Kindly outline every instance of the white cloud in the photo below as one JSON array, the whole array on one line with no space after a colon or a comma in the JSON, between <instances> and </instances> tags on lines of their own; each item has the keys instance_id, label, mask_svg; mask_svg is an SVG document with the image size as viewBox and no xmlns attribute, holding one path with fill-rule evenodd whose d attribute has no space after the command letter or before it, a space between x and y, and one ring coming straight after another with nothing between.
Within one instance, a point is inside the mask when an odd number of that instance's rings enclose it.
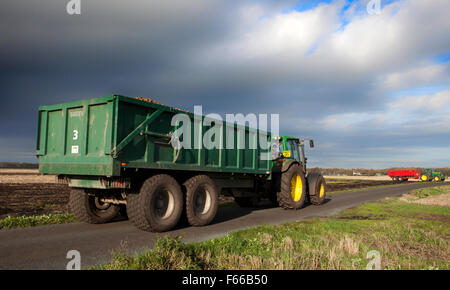
<instances>
[{"instance_id":1,"label":"white cloud","mask_svg":"<svg viewBox=\"0 0 450 290\"><path fill-rule=\"evenodd\" d=\"M338 114L330 115L309 125L309 128L319 129L340 132L383 132L387 133L392 130L399 135L408 134L412 135L417 134L445 134L450 133L450 90L446 90L431 95L409 96L403 96L399 97L394 101L387 103L385 109L381 112L367 112Z\"/></svg>"},{"instance_id":2,"label":"white cloud","mask_svg":"<svg viewBox=\"0 0 450 290\"><path fill-rule=\"evenodd\" d=\"M399 72L388 74L382 77L381 84L380 86L386 91L392 91L405 89L413 87L417 87L445 83L450 83L450 77L448 73L449 69L449 65L447 62L443 64L438 64L415 67L411 69Z\"/></svg>"},{"instance_id":3,"label":"white cloud","mask_svg":"<svg viewBox=\"0 0 450 290\"><path fill-rule=\"evenodd\" d=\"M387 105L391 110L400 111L407 113L411 112L414 113L418 111L427 111L433 113L434 115L439 114L446 114L450 113L450 90L446 90L431 95L413 96L402 96L398 98L398 100L388 103Z\"/></svg>"}]
</instances>

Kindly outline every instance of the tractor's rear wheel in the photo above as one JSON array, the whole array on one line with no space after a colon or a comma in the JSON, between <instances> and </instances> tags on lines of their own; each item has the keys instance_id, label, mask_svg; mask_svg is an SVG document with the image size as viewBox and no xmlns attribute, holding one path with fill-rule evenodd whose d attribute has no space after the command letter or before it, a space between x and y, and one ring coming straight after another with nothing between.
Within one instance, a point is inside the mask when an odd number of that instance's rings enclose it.
<instances>
[{"instance_id":1,"label":"tractor's rear wheel","mask_svg":"<svg viewBox=\"0 0 450 290\"><path fill-rule=\"evenodd\" d=\"M298 209L302 207L305 201L306 195L306 187L307 187L304 174L302 168L294 163L286 172L282 173L280 191L277 195L277 199L280 206L285 209Z\"/></svg>"},{"instance_id":2,"label":"tractor's rear wheel","mask_svg":"<svg viewBox=\"0 0 450 290\"><path fill-rule=\"evenodd\" d=\"M421 181L424 182L429 181L429 177L425 174L422 174L420 178Z\"/></svg>"},{"instance_id":3,"label":"tractor's rear wheel","mask_svg":"<svg viewBox=\"0 0 450 290\"><path fill-rule=\"evenodd\" d=\"M165 174L159 174L151 177L144 182L138 194L129 194L127 197L127 206L126 210L129 218L136 227L142 230L156 232L163 232L172 229L178 222L183 210L183 194L180 186L176 180L170 176Z\"/></svg>"},{"instance_id":4,"label":"tractor's rear wheel","mask_svg":"<svg viewBox=\"0 0 450 290\"><path fill-rule=\"evenodd\" d=\"M215 182L209 177L205 175L198 175L191 178L184 183L186 190L186 216L190 225L195 226L203 226L209 224L214 218L217 212L219 200L219 194Z\"/></svg>"},{"instance_id":5,"label":"tractor's rear wheel","mask_svg":"<svg viewBox=\"0 0 450 290\"><path fill-rule=\"evenodd\" d=\"M100 197L90 193L83 189L73 188L70 193L69 200L69 207L74 216L82 222L94 224L99 224L108 222L117 216L120 209L120 206L108 203L101 202Z\"/></svg>"},{"instance_id":6,"label":"tractor's rear wheel","mask_svg":"<svg viewBox=\"0 0 450 290\"><path fill-rule=\"evenodd\" d=\"M319 205L323 204L326 198L326 183L324 177L319 173L312 173L307 176L309 198L310 202L315 205Z\"/></svg>"}]
</instances>

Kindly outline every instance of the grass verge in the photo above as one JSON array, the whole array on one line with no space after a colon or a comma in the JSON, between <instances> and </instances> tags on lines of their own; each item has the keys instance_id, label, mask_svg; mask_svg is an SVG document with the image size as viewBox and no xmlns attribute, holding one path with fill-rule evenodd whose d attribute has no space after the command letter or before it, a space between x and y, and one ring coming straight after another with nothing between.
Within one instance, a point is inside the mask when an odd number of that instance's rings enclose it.
<instances>
[{"instance_id":1,"label":"grass verge","mask_svg":"<svg viewBox=\"0 0 450 290\"><path fill-rule=\"evenodd\" d=\"M420 198L425 198L431 196L445 194L450 192L450 186L446 185L441 186L433 187L429 188L425 188L417 189L413 191L413 194Z\"/></svg>"},{"instance_id":2,"label":"grass verge","mask_svg":"<svg viewBox=\"0 0 450 290\"><path fill-rule=\"evenodd\" d=\"M396 197L377 202L365 204L345 211L329 218L318 218L272 226L265 225L249 229L237 231L223 237L196 243L182 243L180 238L160 238L153 249L131 257L119 252L115 253L112 261L109 264L92 269L365 269L372 258L368 254L374 250L380 253L380 265L382 269L450 269L450 209L445 207L411 204L401 201ZM433 187L414 192L419 195L434 193ZM450 186L446 186L441 192L450 192Z\"/></svg>"},{"instance_id":3,"label":"grass verge","mask_svg":"<svg viewBox=\"0 0 450 290\"><path fill-rule=\"evenodd\" d=\"M0 220L0 230L4 229L21 228L46 225L53 224L61 224L75 222L77 221L73 214L66 213L64 214L52 214L36 216L29 216L11 217L11 216L1 219Z\"/></svg>"}]
</instances>

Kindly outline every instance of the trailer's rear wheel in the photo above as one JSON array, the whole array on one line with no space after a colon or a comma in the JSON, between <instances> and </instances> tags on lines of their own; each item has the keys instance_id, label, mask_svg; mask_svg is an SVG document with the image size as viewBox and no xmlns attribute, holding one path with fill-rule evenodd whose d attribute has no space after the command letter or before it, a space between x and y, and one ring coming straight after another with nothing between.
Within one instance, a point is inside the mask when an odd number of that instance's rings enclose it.
<instances>
[{"instance_id":1,"label":"trailer's rear wheel","mask_svg":"<svg viewBox=\"0 0 450 290\"><path fill-rule=\"evenodd\" d=\"M217 212L218 204L218 191L214 181L206 175L198 175L191 178L184 183L186 190L186 216L190 225L195 226L201 226L209 224L214 218Z\"/></svg>"},{"instance_id":2,"label":"trailer's rear wheel","mask_svg":"<svg viewBox=\"0 0 450 290\"><path fill-rule=\"evenodd\" d=\"M136 227L142 230L148 231L159 232L167 231L173 228L179 220L183 209L183 195L180 187L177 181L169 175L164 174L160 174L151 177L144 182L140 190L139 194L129 194L127 197L127 213L129 218Z\"/></svg>"},{"instance_id":3,"label":"trailer's rear wheel","mask_svg":"<svg viewBox=\"0 0 450 290\"><path fill-rule=\"evenodd\" d=\"M282 174L281 179L281 185L280 191L277 196L280 207L287 209L298 209L302 207L305 201L306 195L306 186L305 177L303 171L301 167L297 165L292 165L287 171Z\"/></svg>"},{"instance_id":4,"label":"trailer's rear wheel","mask_svg":"<svg viewBox=\"0 0 450 290\"><path fill-rule=\"evenodd\" d=\"M308 185L309 199L311 203L315 205L319 205L323 204L326 198L326 183L324 177L319 173L312 173L308 175L307 179Z\"/></svg>"},{"instance_id":5,"label":"trailer's rear wheel","mask_svg":"<svg viewBox=\"0 0 450 290\"><path fill-rule=\"evenodd\" d=\"M117 205L106 203L101 202L100 198L94 194L90 194L84 189L73 188L70 193L69 200L69 208L76 218L83 222L94 224L98 224L105 223L111 220L116 217L120 209L121 208Z\"/></svg>"}]
</instances>

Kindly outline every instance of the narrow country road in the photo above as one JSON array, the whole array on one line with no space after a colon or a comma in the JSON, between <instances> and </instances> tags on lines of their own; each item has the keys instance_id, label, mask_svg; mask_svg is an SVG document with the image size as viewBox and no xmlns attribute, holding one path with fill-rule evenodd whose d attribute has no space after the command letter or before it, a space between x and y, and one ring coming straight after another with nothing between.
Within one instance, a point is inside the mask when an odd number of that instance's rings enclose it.
<instances>
[{"instance_id":1,"label":"narrow country road","mask_svg":"<svg viewBox=\"0 0 450 290\"><path fill-rule=\"evenodd\" d=\"M285 210L275 207L263 207L250 209L233 206L220 207L213 224L203 227L181 227L170 232L161 234L144 232L137 229L128 221L119 221L101 225L94 225L78 223L58 225L53 225L30 228L5 230L0 231L0 269L65 269L68 261L66 255L69 250L78 250L81 254L81 263L83 268L108 262L111 257L111 251L121 249L129 253L138 252L152 247L158 236L168 235L173 236L182 235L185 242L204 240L224 235L232 231L264 224L276 224L314 217L331 215L337 212L363 203L377 200L391 196L397 196L407 193L413 189L438 185L433 183L412 183L412 184L351 192L341 193L330 196L326 203L321 206L306 205L303 209L295 211Z\"/></svg>"}]
</instances>

